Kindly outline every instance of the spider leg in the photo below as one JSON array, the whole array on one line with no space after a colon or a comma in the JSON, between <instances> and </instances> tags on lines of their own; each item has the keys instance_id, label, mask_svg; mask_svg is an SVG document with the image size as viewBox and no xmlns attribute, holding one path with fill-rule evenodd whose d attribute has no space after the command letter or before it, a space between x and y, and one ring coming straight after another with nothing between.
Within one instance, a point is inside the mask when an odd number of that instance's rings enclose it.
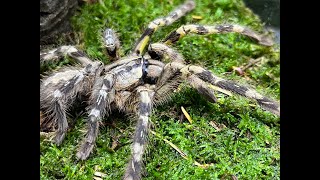
<instances>
[{"instance_id":1,"label":"spider leg","mask_svg":"<svg viewBox=\"0 0 320 180\"><path fill-rule=\"evenodd\" d=\"M110 61L114 61L119 59L120 58L119 51L120 47L120 43L119 39L116 34L112 29L108 28L107 27L103 33L103 43L106 50L107 54L109 57Z\"/></svg>"},{"instance_id":2,"label":"spider leg","mask_svg":"<svg viewBox=\"0 0 320 180\"><path fill-rule=\"evenodd\" d=\"M124 179L127 180L140 180L143 166L142 157L147 144L147 140L149 128L149 117L151 113L152 109L152 99L154 92L154 91L149 88L146 83L146 85L144 86L139 86L137 89L138 94L139 98L138 113L137 111L138 117L138 121L135 130L132 147L132 155L127 165L125 174Z\"/></svg>"},{"instance_id":3,"label":"spider leg","mask_svg":"<svg viewBox=\"0 0 320 180\"><path fill-rule=\"evenodd\" d=\"M161 104L169 100L173 91L172 90L177 88L180 83L184 80L175 75L180 74L179 69L175 68L171 66L167 66L162 72L159 77L160 78L157 84L157 88L155 98L155 104ZM185 63L183 56L178 52L173 49L162 43L154 43L149 45L148 50L148 54L153 58L158 60L169 59L169 61L176 62L183 64ZM212 88L211 88L204 82L200 79L194 76L191 76L187 78L188 83L211 102L216 102L217 100L215 96Z\"/></svg>"},{"instance_id":4,"label":"spider leg","mask_svg":"<svg viewBox=\"0 0 320 180\"><path fill-rule=\"evenodd\" d=\"M165 66L162 74L157 83L157 87L160 87L156 90L155 99L155 103L159 98L161 102L162 95L173 90L168 84L173 84L167 81L171 79L177 79L180 75L182 79L186 79L193 87L197 89L199 93L203 95L213 101L216 99L212 97L213 93L210 86L220 89L219 91L229 95L232 93L236 93L237 94L257 101L261 108L279 116L280 116L280 107L279 103L260 94L256 91L245 86L236 83L232 81L226 80L216 76L211 72L199 66L191 65L185 65L181 63L177 62L172 62Z\"/></svg>"},{"instance_id":5,"label":"spider leg","mask_svg":"<svg viewBox=\"0 0 320 180\"><path fill-rule=\"evenodd\" d=\"M214 94L214 89L210 88L208 84L203 81L199 78L194 75L191 75L185 78L182 78L182 74L179 70L185 66L185 65L179 62L177 63L172 65L170 63L163 68L163 70L159 76L156 86L157 87L155 91L154 100L154 104L159 105L159 104L163 104L169 101L174 92L175 89L185 80L194 88L198 91L198 93L202 95L211 102L213 103L217 101L217 99Z\"/></svg>"},{"instance_id":6,"label":"spider leg","mask_svg":"<svg viewBox=\"0 0 320 180\"><path fill-rule=\"evenodd\" d=\"M171 95L170 91L176 88L182 81L182 79L174 75L180 74L180 70L172 66L166 66L162 73L157 87L159 87L156 92L155 99L155 104L159 103L161 104L169 99ZM148 54L153 58L160 60L165 59L169 59L169 61L176 62L181 64L185 63L183 56L181 54L170 47L162 43L154 43L149 45L148 50ZM204 82L196 76L189 76L186 80L190 85L198 91L198 93L202 95L211 102L216 102L217 100L214 94L214 90L211 88Z\"/></svg>"},{"instance_id":7,"label":"spider leg","mask_svg":"<svg viewBox=\"0 0 320 180\"><path fill-rule=\"evenodd\" d=\"M47 120L47 122L53 122L53 124L57 124L58 128L55 137L55 142L59 145L63 140L65 136L68 126L66 115L66 111L70 105L75 99L77 94L83 94L89 91L91 83L96 76L100 74L103 68L102 63L98 62L94 62L81 69L79 68L66 68L59 71L43 79L40 88L40 109L42 109Z\"/></svg>"},{"instance_id":8,"label":"spider leg","mask_svg":"<svg viewBox=\"0 0 320 180\"><path fill-rule=\"evenodd\" d=\"M172 32L165 38L163 42L167 44L175 43L176 42L183 37L188 34L191 33L202 35L212 34L225 33L235 32L249 37L256 41L261 45L268 46L272 46L273 44L272 40L266 36L260 35L255 32L249 28L234 24L235 25L229 25L231 24L225 25L217 25L213 26L209 25L200 25L192 24L190 25L185 25L180 27L176 30Z\"/></svg>"},{"instance_id":9,"label":"spider leg","mask_svg":"<svg viewBox=\"0 0 320 180\"><path fill-rule=\"evenodd\" d=\"M279 116L280 116L280 107L279 103L260 94L256 91L245 86L241 85L238 84L232 81L226 80L219 77L218 77L208 70L205 69L199 66L189 65L179 70L186 76L190 76L190 74L194 74L195 75L202 80L214 86L230 92L232 92L245 97L256 100L261 107L261 108Z\"/></svg>"},{"instance_id":10,"label":"spider leg","mask_svg":"<svg viewBox=\"0 0 320 180\"><path fill-rule=\"evenodd\" d=\"M66 56L69 56L74 59L78 62L84 67L89 64L92 63L92 60L91 60L82 52L73 46L59 46L61 47L50 50L46 52L41 52L40 55L40 63L43 64L50 62L58 61Z\"/></svg>"},{"instance_id":11,"label":"spider leg","mask_svg":"<svg viewBox=\"0 0 320 180\"><path fill-rule=\"evenodd\" d=\"M90 97L90 105L88 108L89 112L88 113L88 127L87 131L86 136L76 155L78 159L84 160L88 158L95 144L96 139L98 135L99 127L99 122L106 114L107 116L110 109L110 104L114 101L115 95L115 91L113 87L114 83L115 83L115 79L113 74L107 74L103 77L97 78L95 83L93 87L93 91Z\"/></svg>"},{"instance_id":12,"label":"spider leg","mask_svg":"<svg viewBox=\"0 0 320 180\"><path fill-rule=\"evenodd\" d=\"M199 94L203 95L206 99L212 103L213 103L217 102L217 98L215 97L214 90L208 86L208 84L201 80L201 79L194 75L190 75L187 79L188 83L194 88L198 91Z\"/></svg>"},{"instance_id":13,"label":"spider leg","mask_svg":"<svg viewBox=\"0 0 320 180\"><path fill-rule=\"evenodd\" d=\"M110 105L113 101L119 106L126 100L128 95L130 96L130 92L123 90L134 88L140 84L141 84L141 79L143 75L143 71L141 71L145 65L145 60L141 57L129 62L124 66L115 67L104 76L104 78L99 78L96 82L93 88L94 88L91 98L89 110L89 119L88 121L89 125L88 130L86 137L77 154L77 157L82 160L87 158L92 150L95 143L96 138L98 134L98 121L101 120L107 113L107 109L109 112L111 108ZM126 110L126 108L117 107L121 110ZM124 104L125 106L129 106L129 104ZM122 97L123 99L118 100Z\"/></svg>"},{"instance_id":14,"label":"spider leg","mask_svg":"<svg viewBox=\"0 0 320 180\"><path fill-rule=\"evenodd\" d=\"M147 28L138 40L135 45L133 49L133 53L137 55L140 55L143 51L145 47L149 41L152 35L158 28L163 26L167 26L171 24L175 21L183 16L195 8L195 2L192 0L188 0L183 4L178 7L171 12L168 16L160 18L154 20L150 23L149 24Z\"/></svg>"},{"instance_id":15,"label":"spider leg","mask_svg":"<svg viewBox=\"0 0 320 180\"><path fill-rule=\"evenodd\" d=\"M172 48L167 46L166 44L160 43L152 43L154 44L150 44L148 48L148 53L151 57L152 59L159 60L168 59L171 61L176 62L185 63L185 61L182 55Z\"/></svg>"}]
</instances>

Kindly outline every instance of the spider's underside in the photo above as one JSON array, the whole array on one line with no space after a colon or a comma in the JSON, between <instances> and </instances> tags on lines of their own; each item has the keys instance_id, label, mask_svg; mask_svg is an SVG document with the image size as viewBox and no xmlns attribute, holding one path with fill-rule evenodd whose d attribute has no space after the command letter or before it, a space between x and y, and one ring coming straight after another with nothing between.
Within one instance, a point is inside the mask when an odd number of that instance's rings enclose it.
<instances>
[{"instance_id":1,"label":"spider's underside","mask_svg":"<svg viewBox=\"0 0 320 180\"><path fill-rule=\"evenodd\" d=\"M186 65L183 56L169 46L190 33L202 35L217 33L223 33L234 32L242 34L251 38L261 45L271 46L272 42L266 37L262 36L247 28L237 25L184 25L171 33L160 43L153 43L148 46L148 54L143 54L145 48L148 44L152 35L159 27L169 25L189 12L195 7L195 3L189 0L171 12L168 16L152 21L137 42L131 53L127 57L119 58L120 42L112 29L106 29L103 34L104 42L111 64L105 65L101 62L91 60L82 52L73 46L63 46L40 54L40 62L59 60L64 57L69 56L79 62L80 66L63 68L42 79L40 88L41 92L40 97L41 110L44 116L44 121L40 124L42 128L50 126L57 128L54 141L59 145L65 137L68 127L66 112L77 97L82 96L89 97L87 112L88 116L87 120L88 126L86 135L76 156L82 161L88 158L95 144L99 128L99 122L114 110L136 114L137 123L133 139L132 150L132 156L127 166L124 179L140 179L143 165L142 158L147 142L149 127L149 118L153 108L160 104L167 102L175 89L182 83L188 83L207 99L211 102L215 102L214 89L224 93L234 93L257 101L262 108L276 115L280 115L280 108L279 103L260 94L254 90L227 80L218 77L208 70L196 65ZM166 64L162 62L164 58L172 61Z\"/></svg>"}]
</instances>

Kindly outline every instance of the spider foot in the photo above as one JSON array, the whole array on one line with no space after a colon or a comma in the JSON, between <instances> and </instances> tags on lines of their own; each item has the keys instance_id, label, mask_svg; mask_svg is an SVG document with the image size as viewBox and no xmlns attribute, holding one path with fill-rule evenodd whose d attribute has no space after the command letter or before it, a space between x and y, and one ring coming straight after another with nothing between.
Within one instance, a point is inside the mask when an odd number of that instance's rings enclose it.
<instances>
[{"instance_id":1,"label":"spider foot","mask_svg":"<svg viewBox=\"0 0 320 180\"><path fill-rule=\"evenodd\" d=\"M66 133L67 132L59 132L59 130L56 134L55 139L54 137L54 141L57 145L61 145L61 144L63 141L65 137Z\"/></svg>"},{"instance_id":2,"label":"spider foot","mask_svg":"<svg viewBox=\"0 0 320 180\"><path fill-rule=\"evenodd\" d=\"M96 120L95 122L90 122L88 131L85 139L77 153L76 156L79 160L86 160L89 156L92 151L95 144L96 139L98 135L99 128L99 124Z\"/></svg>"},{"instance_id":3,"label":"spider foot","mask_svg":"<svg viewBox=\"0 0 320 180\"><path fill-rule=\"evenodd\" d=\"M84 142L86 143L83 143L76 155L77 159L82 160L86 160L89 156L93 149L94 146L95 145L89 142Z\"/></svg>"},{"instance_id":4,"label":"spider foot","mask_svg":"<svg viewBox=\"0 0 320 180\"><path fill-rule=\"evenodd\" d=\"M263 35L265 36L261 36L259 43L260 44L266 46L272 46L274 43L271 38L267 35Z\"/></svg>"}]
</instances>

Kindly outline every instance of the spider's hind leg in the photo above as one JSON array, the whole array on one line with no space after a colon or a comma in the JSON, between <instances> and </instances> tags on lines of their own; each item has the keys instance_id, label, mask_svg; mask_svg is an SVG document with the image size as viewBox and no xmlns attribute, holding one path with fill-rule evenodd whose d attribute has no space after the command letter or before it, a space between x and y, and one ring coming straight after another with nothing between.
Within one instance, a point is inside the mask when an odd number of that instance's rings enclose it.
<instances>
[{"instance_id":1,"label":"spider's hind leg","mask_svg":"<svg viewBox=\"0 0 320 180\"><path fill-rule=\"evenodd\" d=\"M183 73L180 71L185 65L181 63L177 62L173 62L168 64L164 67L162 72L157 83L154 98L154 104L158 105L161 104L165 103L170 100L173 94L175 89L177 89L179 85L185 81L194 88L198 91L198 93L205 97L207 100L213 103L217 102L217 98L215 96L214 89L210 88L210 86L202 80L194 75L191 75L187 77L183 76Z\"/></svg>"},{"instance_id":2,"label":"spider's hind leg","mask_svg":"<svg viewBox=\"0 0 320 180\"><path fill-rule=\"evenodd\" d=\"M201 25L192 24L188 25L184 25L180 27L176 30L170 33L163 41L165 44L169 44L177 42L180 39L186 35L190 33L192 33L200 35L215 34L228 33L232 33L232 32L241 34L251 38L252 39L256 41L261 45L268 46L272 46L273 42L269 37L262 35L257 34L257 33L250 29L249 28L238 25L233 25L229 24L225 25L214 25L216 26L208 25Z\"/></svg>"}]
</instances>

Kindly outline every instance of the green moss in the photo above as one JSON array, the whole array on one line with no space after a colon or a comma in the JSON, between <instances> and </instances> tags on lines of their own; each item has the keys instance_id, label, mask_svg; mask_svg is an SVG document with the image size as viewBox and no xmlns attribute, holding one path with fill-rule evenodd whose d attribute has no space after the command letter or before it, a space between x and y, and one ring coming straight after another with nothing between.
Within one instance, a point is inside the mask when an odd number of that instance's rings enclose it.
<instances>
[{"instance_id":1,"label":"green moss","mask_svg":"<svg viewBox=\"0 0 320 180\"><path fill-rule=\"evenodd\" d=\"M218 93L219 102L214 104L208 102L191 89L187 88L177 93L169 104L158 107L154 112L151 119L154 131L172 142L188 155L188 160L184 159L169 145L159 138L150 134L150 144L145 158L146 166L146 179L232 179L232 174L239 179L280 179L280 150L279 146L280 130L280 122L279 118L260 109L255 102L237 96L229 97ZM218 35L198 36L193 35L184 38L175 45L176 49L183 54L188 63L199 64L205 66L213 72L221 77L257 87L258 91L279 100L280 84L280 72L279 47L268 48L257 45L248 38L235 34ZM47 141L41 139L40 174L41 179L92 179L94 171L99 171L108 175L105 179L120 179L124 172L127 161L130 155L130 139L134 130L134 123L129 120L119 117L111 117L117 129L111 126L102 127L98 138L96 147L89 159L83 162L77 162L75 158L77 147L83 136L80 130L86 127L83 117L78 119L74 128L69 131L62 145L58 147ZM93 59L99 59L106 63L110 62L103 53L99 32L107 26L116 30L120 38L122 47L122 57L129 52L149 22L157 17L166 15L175 7L184 1L174 1L145 0L133 1L104 1L99 3L83 6L77 14L72 19L74 26L80 37L80 47ZM170 26L161 28L152 36L152 42L160 41L173 30L184 24L196 23L201 24L233 23L247 26L258 32L262 32L263 26L258 17L245 7L243 2L236 0L197 1L197 7L188 15ZM248 59L254 59L262 56L266 57L266 62L246 71L249 80L237 75L233 72L229 73L233 66L240 66L248 63ZM186 120L179 122L182 105L193 118L193 124L189 124ZM113 152L110 148L114 137L119 137L120 147ZM226 125L224 129L218 131L208 123L212 121ZM205 170L192 164L194 160L202 164L209 164L214 164ZM201 20L193 20L191 15L203 16ZM109 124L111 119L106 120Z\"/></svg>"}]
</instances>

